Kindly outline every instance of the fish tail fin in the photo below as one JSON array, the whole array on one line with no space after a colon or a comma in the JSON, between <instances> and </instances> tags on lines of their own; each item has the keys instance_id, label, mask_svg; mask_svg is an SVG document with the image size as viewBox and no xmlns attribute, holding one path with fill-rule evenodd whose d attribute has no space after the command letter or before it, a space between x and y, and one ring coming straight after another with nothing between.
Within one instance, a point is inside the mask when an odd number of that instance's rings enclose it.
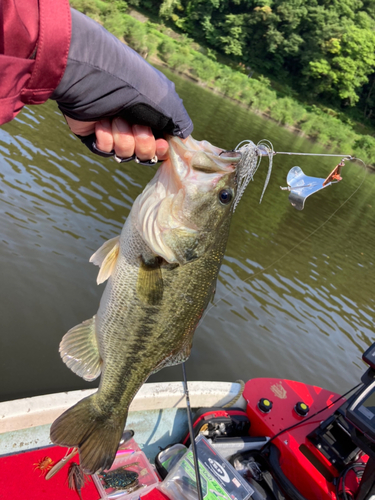
<instances>
[{"instance_id":1,"label":"fish tail fin","mask_svg":"<svg viewBox=\"0 0 375 500\"><path fill-rule=\"evenodd\" d=\"M75 447L79 448L80 462L83 471L88 474L93 474L98 471L110 468L114 460L124 428L127 416L127 412L107 414L102 413L96 402L97 393L80 401L75 405L66 411L52 423L50 432L50 436L53 443L63 446L71 447Z\"/></svg>"}]
</instances>

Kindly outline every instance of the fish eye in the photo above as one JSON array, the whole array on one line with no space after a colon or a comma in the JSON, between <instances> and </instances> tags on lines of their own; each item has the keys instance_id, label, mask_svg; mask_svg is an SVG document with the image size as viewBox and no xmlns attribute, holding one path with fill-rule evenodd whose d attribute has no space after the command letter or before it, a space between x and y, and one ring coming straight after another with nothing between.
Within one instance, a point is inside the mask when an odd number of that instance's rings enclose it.
<instances>
[{"instance_id":1,"label":"fish eye","mask_svg":"<svg viewBox=\"0 0 375 500\"><path fill-rule=\"evenodd\" d=\"M230 203L232 201L233 195L231 190L224 189L220 191L218 197L219 195L219 200L221 204L226 205Z\"/></svg>"}]
</instances>

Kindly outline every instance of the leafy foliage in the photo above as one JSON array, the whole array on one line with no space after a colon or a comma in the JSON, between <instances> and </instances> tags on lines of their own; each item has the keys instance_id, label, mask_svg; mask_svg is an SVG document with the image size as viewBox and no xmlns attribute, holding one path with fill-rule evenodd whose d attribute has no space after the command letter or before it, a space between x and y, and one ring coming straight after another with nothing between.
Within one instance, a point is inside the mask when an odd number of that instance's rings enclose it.
<instances>
[{"instance_id":1,"label":"leafy foliage","mask_svg":"<svg viewBox=\"0 0 375 500\"><path fill-rule=\"evenodd\" d=\"M203 37L212 47L198 45L185 35L178 35L164 25L138 21L126 14L127 4L120 0L71 0L71 5L97 20L146 58L156 56L171 68L190 77L257 112L264 113L280 124L297 128L307 136L331 148L337 148L358 156L368 163L375 164L375 138L355 131L356 123L346 115L333 107L339 101L345 106L361 105L366 117L371 118L375 109L375 25L373 19L375 9L370 1L362 3L358 0L309 0L231 0L157 0L151 4L144 0L131 1L168 19L191 36ZM321 96L331 100L333 106L300 104L296 99L303 91L308 95ZM253 70L262 66L269 69L268 73L289 74L288 83L277 83ZM219 49L231 57L230 65L220 63Z\"/></svg>"},{"instance_id":2,"label":"leafy foliage","mask_svg":"<svg viewBox=\"0 0 375 500\"><path fill-rule=\"evenodd\" d=\"M363 90L375 70L375 7L370 0L218 0L156 0L152 5L152 10L190 36L245 64L254 66L286 82L308 98L320 98L331 101L338 106L353 106L364 101ZM146 1L136 0L138 4L146 8Z\"/></svg>"}]
</instances>

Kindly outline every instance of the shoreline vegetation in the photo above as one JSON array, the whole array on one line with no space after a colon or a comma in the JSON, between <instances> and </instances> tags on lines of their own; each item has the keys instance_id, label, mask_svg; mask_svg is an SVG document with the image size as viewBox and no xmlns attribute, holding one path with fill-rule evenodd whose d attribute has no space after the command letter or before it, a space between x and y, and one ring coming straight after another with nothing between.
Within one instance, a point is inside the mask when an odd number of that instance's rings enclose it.
<instances>
[{"instance_id":1,"label":"shoreline vegetation","mask_svg":"<svg viewBox=\"0 0 375 500\"><path fill-rule=\"evenodd\" d=\"M217 61L213 51L199 45L185 35L178 34L163 24L152 22L135 10L130 11L126 3L121 1L87 0L71 0L71 6L91 17L102 25L109 31L126 43L151 63L165 67L178 74L187 77L203 87L241 104L252 112L263 116L294 132L305 136L332 150L351 154L363 160L369 168L375 169L375 138L369 135L360 134L353 129L355 125L347 116L343 122L334 110L314 105L306 105L299 102L292 97L282 96L272 87L270 79L259 74L253 75L244 65L228 66Z\"/></svg>"}]
</instances>

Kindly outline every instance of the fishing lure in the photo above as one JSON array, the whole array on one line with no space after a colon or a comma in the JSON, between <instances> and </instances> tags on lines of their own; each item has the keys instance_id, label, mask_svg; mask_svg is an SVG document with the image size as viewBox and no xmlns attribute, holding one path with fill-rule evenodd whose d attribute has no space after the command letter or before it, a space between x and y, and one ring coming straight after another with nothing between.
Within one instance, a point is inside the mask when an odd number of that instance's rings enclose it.
<instances>
[{"instance_id":1,"label":"fishing lure","mask_svg":"<svg viewBox=\"0 0 375 500\"><path fill-rule=\"evenodd\" d=\"M71 458L78 453L78 448L73 448L73 450L70 454L68 449L64 457L58 462L54 465L50 467L49 472L46 474L45 479L48 480L53 477L56 473L60 471L64 466Z\"/></svg>"},{"instance_id":2,"label":"fishing lure","mask_svg":"<svg viewBox=\"0 0 375 500\"><path fill-rule=\"evenodd\" d=\"M269 160L269 167L263 190L261 195L260 202L261 202L271 175L273 160L273 153L274 155L272 144L266 140L260 141L256 146L251 140L245 140L238 144L234 150L234 152L241 154L241 158L237 165L237 192L232 206L233 212L234 212L248 184L254 177L254 175L259 167L262 156L268 156Z\"/></svg>"},{"instance_id":3,"label":"fishing lure","mask_svg":"<svg viewBox=\"0 0 375 500\"><path fill-rule=\"evenodd\" d=\"M48 471L50 471L54 463L54 462L51 457L46 456L32 465L34 465L35 466L34 471L38 470L41 472L39 476L44 476L46 475Z\"/></svg>"},{"instance_id":4,"label":"fishing lure","mask_svg":"<svg viewBox=\"0 0 375 500\"><path fill-rule=\"evenodd\" d=\"M345 159L343 159L333 170L323 182L323 186L325 186L332 182L338 182L342 180L342 178L340 174L341 173L341 169L345 164Z\"/></svg>"},{"instance_id":5,"label":"fishing lure","mask_svg":"<svg viewBox=\"0 0 375 500\"><path fill-rule=\"evenodd\" d=\"M256 146L251 140L245 140L237 145L234 151L241 153L241 159L237 165L238 177L238 185L236 198L233 205L234 211L249 182L251 181L260 164L261 156L268 156L269 160L269 168L262 194L259 202L261 202L270 178L272 167L272 159L274 155L322 156L327 157L342 157L341 161L326 178L311 177L304 174L301 168L297 166L292 168L287 175L287 186L280 189L290 191L289 200L294 207L298 210L302 210L308 197L332 184L342 180L340 173L342 168L347 160L352 160L357 159L350 155L328 154L303 153L287 152L275 152L272 143L267 140L260 141Z\"/></svg>"},{"instance_id":6,"label":"fishing lure","mask_svg":"<svg viewBox=\"0 0 375 500\"><path fill-rule=\"evenodd\" d=\"M123 433L120 441L119 444L120 447L123 447L127 445L133 437L134 435L134 431L129 429L126 429Z\"/></svg>"},{"instance_id":7,"label":"fishing lure","mask_svg":"<svg viewBox=\"0 0 375 500\"><path fill-rule=\"evenodd\" d=\"M139 487L139 483L138 478L139 476L137 472L133 471L126 470L126 468L138 463L134 463L108 472L104 472L98 475L102 480L103 485L105 489L112 488L119 490L123 490L129 492L133 491Z\"/></svg>"},{"instance_id":8,"label":"fishing lure","mask_svg":"<svg viewBox=\"0 0 375 500\"><path fill-rule=\"evenodd\" d=\"M79 496L81 500L82 500L81 489L84 487L86 478L84 473L81 468L76 462L72 462L69 467L68 472L68 484L69 488L75 491Z\"/></svg>"},{"instance_id":9,"label":"fishing lure","mask_svg":"<svg viewBox=\"0 0 375 500\"><path fill-rule=\"evenodd\" d=\"M135 453L135 450L129 448L129 449L122 450L118 450L116 454L116 457L120 457L124 455L131 455Z\"/></svg>"}]
</instances>

